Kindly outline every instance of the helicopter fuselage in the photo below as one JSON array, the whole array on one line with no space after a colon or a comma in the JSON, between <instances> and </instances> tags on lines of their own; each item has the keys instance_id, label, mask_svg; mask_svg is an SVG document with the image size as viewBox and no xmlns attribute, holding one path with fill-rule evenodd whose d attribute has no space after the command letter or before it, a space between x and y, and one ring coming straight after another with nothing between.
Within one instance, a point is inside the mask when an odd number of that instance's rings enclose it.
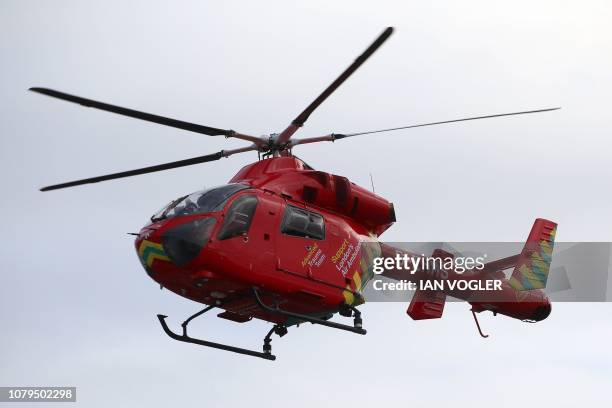
<instances>
[{"instance_id":1,"label":"helicopter fuselage","mask_svg":"<svg viewBox=\"0 0 612 408\"><path fill-rule=\"evenodd\" d=\"M150 276L163 287L191 300L224 309L220 316L240 323L256 318L287 326L293 323L292 319L262 309L253 297L252 288L260 289L267 303L277 305L290 312L326 318L337 312L343 304L354 306L364 302L362 291L364 286L373 276L371 268L373 258L377 256L392 256L400 250L378 242L378 237L396 221L393 205L385 199L352 183L344 177L313 170L298 158L284 155L259 161L242 168L230 181L229 185L177 199L140 231L135 243L141 262ZM504 291L496 294L497 302L471 302L476 311L491 310L517 318L539 320L550 312L549 300L539 291L526 293L521 302L516 302L515 293L501 273L500 278L504 279ZM483 279L498 271L485 271L457 277ZM390 277L401 279L390 270ZM408 278L422 279L417 275ZM454 293L462 299L462 293Z\"/></svg>"}]
</instances>

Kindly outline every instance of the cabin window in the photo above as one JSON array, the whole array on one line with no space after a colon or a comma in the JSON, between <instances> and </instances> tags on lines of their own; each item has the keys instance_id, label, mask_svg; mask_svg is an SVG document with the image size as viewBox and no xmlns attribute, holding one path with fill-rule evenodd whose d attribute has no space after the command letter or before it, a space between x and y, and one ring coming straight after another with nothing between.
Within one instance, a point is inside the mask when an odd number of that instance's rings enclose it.
<instances>
[{"instance_id":1,"label":"cabin window","mask_svg":"<svg viewBox=\"0 0 612 408\"><path fill-rule=\"evenodd\" d=\"M238 236L242 236L247 234L253 218L258 201L254 195L242 195L235 200L230 206L225 216L224 222L218 236L218 240L223 240Z\"/></svg>"},{"instance_id":2,"label":"cabin window","mask_svg":"<svg viewBox=\"0 0 612 408\"><path fill-rule=\"evenodd\" d=\"M281 227L281 232L288 235L321 240L325 239L325 229L323 217L319 214L300 208L289 205L287 204Z\"/></svg>"}]
</instances>

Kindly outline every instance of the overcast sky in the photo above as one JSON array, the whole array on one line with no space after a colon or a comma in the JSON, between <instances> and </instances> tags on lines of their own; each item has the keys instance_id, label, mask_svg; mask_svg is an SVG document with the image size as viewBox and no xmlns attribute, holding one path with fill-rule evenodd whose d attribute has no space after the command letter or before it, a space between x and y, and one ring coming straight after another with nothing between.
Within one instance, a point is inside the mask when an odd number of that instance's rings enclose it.
<instances>
[{"instance_id":1,"label":"overcast sky","mask_svg":"<svg viewBox=\"0 0 612 408\"><path fill-rule=\"evenodd\" d=\"M554 304L551 317L535 326L484 313L481 322L490 339L479 338L466 303L450 303L440 321L411 322L401 302L363 305L367 337L305 325L274 341L275 363L174 342L162 333L154 314L165 313L175 325L199 306L160 288L142 270L127 232L137 231L157 209L172 199L205 186L222 184L257 155L247 154L204 165L44 194L37 191L43 185L192 157L242 145L242 141L208 137L85 108L25 91L32 86L42 86L178 119L260 135L280 131L388 25L397 27L393 37L310 118L299 137L384 128L462 117L561 106L561 111L410 130L302 147L294 152L315 168L343 175L368 188L371 172L378 193L395 203L398 221L382 238L391 241L523 241L536 216L559 222L559 241L612 241L611 180L612 6L609 1L312 1L296 2L2 1L0 5L0 175L3 192L0 210L4 216L0 297L0 385L77 385L79 406L243 406L248 403L267 407L448 405L477 407L609 405L606 390L612 377L611 304ZM259 348L268 325L258 322L239 325L211 317L195 323L192 331L221 341Z\"/></svg>"}]
</instances>

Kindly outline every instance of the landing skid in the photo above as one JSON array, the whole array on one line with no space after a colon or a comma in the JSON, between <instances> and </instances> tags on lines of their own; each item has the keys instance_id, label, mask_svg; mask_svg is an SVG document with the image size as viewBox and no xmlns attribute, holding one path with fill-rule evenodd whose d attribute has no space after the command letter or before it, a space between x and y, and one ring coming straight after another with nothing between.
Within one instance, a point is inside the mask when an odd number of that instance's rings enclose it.
<instances>
[{"instance_id":1,"label":"landing skid","mask_svg":"<svg viewBox=\"0 0 612 408\"><path fill-rule=\"evenodd\" d=\"M262 358L268 360L275 360L276 356L272 354L272 348L271 343L273 333L281 337L287 334L287 328L281 324L277 324L272 327L264 338L263 352L261 352L190 337L187 332L187 326L194 319L213 309L216 306L209 306L187 318L181 325L183 330L182 335L177 334L170 330L165 320L167 316L159 314L157 316L164 331L171 338L178 341L195 344L250 356ZM269 306L263 302L257 289L253 287L253 292L256 302L261 309L268 313L296 319L299 322L308 322L355 333L365 335L367 331L362 328L361 312L354 307L349 305L342 305L339 311L341 315L348 317L354 317L353 326L332 322L319 318L307 315L291 312L281 309L276 302L273 306Z\"/></svg>"},{"instance_id":2,"label":"landing skid","mask_svg":"<svg viewBox=\"0 0 612 408\"><path fill-rule=\"evenodd\" d=\"M276 356L272 354L271 339L272 334L275 333L282 337L287 333L287 329L281 325L275 325L268 333L264 339L263 352L260 352L252 350L228 345L190 337L187 333L187 327L190 321L214 308L216 306L209 306L199 312L191 316L182 323L183 334L179 335L171 331L165 321L167 316L159 314L157 316L164 331L168 336L175 340L183 342L190 343L232 352L245 355L262 358L268 360L275 360Z\"/></svg>"}]
</instances>

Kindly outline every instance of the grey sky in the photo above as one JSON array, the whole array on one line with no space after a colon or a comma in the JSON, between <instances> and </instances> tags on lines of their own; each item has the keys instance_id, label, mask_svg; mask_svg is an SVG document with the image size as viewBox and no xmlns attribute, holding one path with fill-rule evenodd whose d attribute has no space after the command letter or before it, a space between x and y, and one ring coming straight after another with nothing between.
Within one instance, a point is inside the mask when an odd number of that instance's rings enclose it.
<instances>
[{"instance_id":1,"label":"grey sky","mask_svg":"<svg viewBox=\"0 0 612 408\"><path fill-rule=\"evenodd\" d=\"M182 194L224 182L257 156L246 154L210 164L45 194L36 191L43 185L186 158L242 145L239 141L208 137L96 111L27 92L30 86L44 86L90 98L202 124L258 134L280 131L389 24L397 29L387 44L310 118L299 137L373 129L470 116L560 106L557 112L418 129L303 147L294 151L315 168L343 175L366 187L372 172L377 192L394 202L399 222L382 237L389 241L523 241L535 217L545 217L559 222L559 241L612 241L610 148L612 76L612 5L606 1L474 1L406 2L322 1L294 2L4 1L0 5L0 159L4 214L0 298L0 385L76 385L81 406L242 406L247 403L270 406L405 406L412 403L480 407L546 404L561 407L610 405L601 397L612 375L610 304L554 304L551 318L534 326L486 314L481 321L490 338L479 339L466 304L450 303L440 321L412 322L405 314L405 305L394 303L363 306L367 337L304 326L273 342L278 361L271 363L173 342L163 335L154 314L167 313L175 324L199 306L156 287L139 265L129 232L137 230L157 208ZM212 318L194 324L194 331L233 343L259 347L267 325L256 322L242 326Z\"/></svg>"}]
</instances>

